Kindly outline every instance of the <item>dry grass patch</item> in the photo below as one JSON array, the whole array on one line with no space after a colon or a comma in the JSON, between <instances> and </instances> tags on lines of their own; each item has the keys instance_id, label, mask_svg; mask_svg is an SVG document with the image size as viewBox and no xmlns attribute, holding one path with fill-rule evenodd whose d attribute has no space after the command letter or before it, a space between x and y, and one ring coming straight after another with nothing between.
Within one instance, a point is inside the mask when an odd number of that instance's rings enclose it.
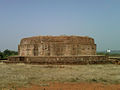
<instances>
[{"instance_id":1,"label":"dry grass patch","mask_svg":"<svg viewBox=\"0 0 120 90\"><path fill-rule=\"evenodd\" d=\"M53 81L62 82L97 82L109 84L108 83L116 84L120 84L120 65L114 65L110 64L106 65L38 65L14 64L5 64L1 63L0 66L0 87L2 88L13 85L17 87L20 86L25 86L31 84L40 84L40 82L52 82L50 81L55 82Z\"/></svg>"}]
</instances>

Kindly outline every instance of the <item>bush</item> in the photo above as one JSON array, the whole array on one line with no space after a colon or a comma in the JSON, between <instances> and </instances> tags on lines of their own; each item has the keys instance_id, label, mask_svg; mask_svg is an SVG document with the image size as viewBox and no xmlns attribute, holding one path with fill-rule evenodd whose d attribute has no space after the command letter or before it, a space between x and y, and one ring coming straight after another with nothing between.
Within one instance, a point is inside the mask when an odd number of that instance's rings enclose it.
<instances>
[{"instance_id":1,"label":"bush","mask_svg":"<svg viewBox=\"0 0 120 90\"><path fill-rule=\"evenodd\" d=\"M0 59L7 59L8 56L11 56L18 55L18 52L16 51L14 51L6 49L6 51L5 49L2 53L0 50Z\"/></svg>"}]
</instances>

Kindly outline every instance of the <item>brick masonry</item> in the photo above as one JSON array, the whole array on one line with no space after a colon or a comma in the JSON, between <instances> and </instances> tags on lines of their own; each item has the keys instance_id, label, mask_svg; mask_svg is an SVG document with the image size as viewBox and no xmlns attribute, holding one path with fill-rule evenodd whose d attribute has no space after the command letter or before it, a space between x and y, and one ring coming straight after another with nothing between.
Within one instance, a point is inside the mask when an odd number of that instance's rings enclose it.
<instances>
[{"instance_id":1,"label":"brick masonry","mask_svg":"<svg viewBox=\"0 0 120 90\"><path fill-rule=\"evenodd\" d=\"M37 36L35 37L23 38L18 46L18 48L19 56L9 57L7 62L5 63L20 63L37 64L100 64L109 63L108 58L107 56L102 56L96 55L96 44L94 43L94 39L90 37L74 36Z\"/></svg>"},{"instance_id":2,"label":"brick masonry","mask_svg":"<svg viewBox=\"0 0 120 90\"><path fill-rule=\"evenodd\" d=\"M19 63L34 64L104 64L109 63L108 58L107 56L100 56L96 55L90 56L85 55L87 56L72 56L74 57L70 56L68 56L64 57L66 56L60 57L61 56L55 57L46 57L32 56L33 57L27 56L23 56L9 57L9 62L7 63Z\"/></svg>"},{"instance_id":3,"label":"brick masonry","mask_svg":"<svg viewBox=\"0 0 120 90\"><path fill-rule=\"evenodd\" d=\"M20 45L18 45L18 49L20 57L21 56L71 56L88 55L95 55L96 53L96 44L94 43L94 39L89 37L73 36L36 36L38 37L33 37L25 38L21 40Z\"/></svg>"}]
</instances>

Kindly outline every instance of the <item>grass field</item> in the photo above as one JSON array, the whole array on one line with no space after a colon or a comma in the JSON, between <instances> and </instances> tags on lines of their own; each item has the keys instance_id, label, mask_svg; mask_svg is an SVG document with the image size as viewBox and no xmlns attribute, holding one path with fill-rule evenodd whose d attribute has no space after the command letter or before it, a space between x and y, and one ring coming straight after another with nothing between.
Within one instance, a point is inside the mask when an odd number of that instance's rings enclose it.
<instances>
[{"instance_id":1,"label":"grass field","mask_svg":"<svg viewBox=\"0 0 120 90\"><path fill-rule=\"evenodd\" d=\"M21 86L26 86L30 84L40 84L40 82L74 82L93 82L109 84L120 84L120 65L114 65L110 64L102 65L34 65L16 64L6 64L0 63L0 88L4 88L9 86L11 85L15 85L16 87Z\"/></svg>"}]
</instances>

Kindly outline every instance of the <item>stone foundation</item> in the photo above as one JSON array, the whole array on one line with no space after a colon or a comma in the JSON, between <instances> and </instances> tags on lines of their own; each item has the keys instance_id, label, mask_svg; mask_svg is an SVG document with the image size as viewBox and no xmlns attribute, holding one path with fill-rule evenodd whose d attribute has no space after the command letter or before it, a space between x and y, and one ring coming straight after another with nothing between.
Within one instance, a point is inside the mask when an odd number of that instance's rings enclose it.
<instances>
[{"instance_id":1,"label":"stone foundation","mask_svg":"<svg viewBox=\"0 0 120 90\"><path fill-rule=\"evenodd\" d=\"M5 63L19 63L34 64L60 64L64 65L65 63L65 65L70 64L104 64L109 63L108 57L106 56L94 55L90 55L88 56L76 56L72 57L74 56L70 56L64 57L66 56L58 57L54 56L50 57L44 57L32 56L34 57L30 56L32 57L28 56L30 57L24 56L19 56L9 57L8 60L10 60Z\"/></svg>"}]
</instances>

